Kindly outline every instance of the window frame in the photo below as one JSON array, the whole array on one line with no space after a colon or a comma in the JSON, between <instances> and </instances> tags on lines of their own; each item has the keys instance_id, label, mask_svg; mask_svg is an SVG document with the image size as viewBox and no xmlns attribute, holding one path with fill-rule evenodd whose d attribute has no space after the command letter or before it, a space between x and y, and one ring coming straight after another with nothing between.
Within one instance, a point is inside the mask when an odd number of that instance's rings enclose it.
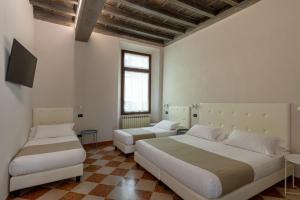
<instances>
[{"instance_id":1,"label":"window frame","mask_svg":"<svg viewBox=\"0 0 300 200\"><path fill-rule=\"evenodd\" d=\"M152 68L151 59L151 54L142 53L133 51L125 50L121 50L121 115L127 115L146 114L150 114L151 112L151 72ZM124 100L125 90L125 73L126 71L137 72L141 73L145 73L149 75L148 86L148 111L144 112L125 112L124 106L125 104ZM125 54L127 53L141 55L149 57L149 69L142 69L125 67L124 58L125 60Z\"/></svg>"}]
</instances>

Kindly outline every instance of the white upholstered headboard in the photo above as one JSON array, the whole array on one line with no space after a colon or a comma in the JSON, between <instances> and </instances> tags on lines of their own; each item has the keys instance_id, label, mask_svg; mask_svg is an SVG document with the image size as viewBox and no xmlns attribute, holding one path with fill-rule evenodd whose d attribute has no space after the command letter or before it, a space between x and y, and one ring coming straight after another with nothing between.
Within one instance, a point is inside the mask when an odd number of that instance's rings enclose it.
<instances>
[{"instance_id":1,"label":"white upholstered headboard","mask_svg":"<svg viewBox=\"0 0 300 200\"><path fill-rule=\"evenodd\" d=\"M33 126L40 125L53 124L64 123L73 122L73 108L34 108L33 111Z\"/></svg>"},{"instance_id":2,"label":"white upholstered headboard","mask_svg":"<svg viewBox=\"0 0 300 200\"><path fill-rule=\"evenodd\" d=\"M290 132L291 128L290 115L290 104L284 103L200 103L199 110L199 123L205 125L224 128L228 134L234 129L238 129L247 131L267 134L271 134L280 138L284 142L283 146L289 149L290 147Z\"/></svg>"},{"instance_id":3,"label":"white upholstered headboard","mask_svg":"<svg viewBox=\"0 0 300 200\"><path fill-rule=\"evenodd\" d=\"M171 121L175 121L180 123L180 126L187 128L190 128L191 122L190 117L191 119L191 114L190 107L188 106L170 106L169 108L168 117L169 115L168 119Z\"/></svg>"}]
</instances>

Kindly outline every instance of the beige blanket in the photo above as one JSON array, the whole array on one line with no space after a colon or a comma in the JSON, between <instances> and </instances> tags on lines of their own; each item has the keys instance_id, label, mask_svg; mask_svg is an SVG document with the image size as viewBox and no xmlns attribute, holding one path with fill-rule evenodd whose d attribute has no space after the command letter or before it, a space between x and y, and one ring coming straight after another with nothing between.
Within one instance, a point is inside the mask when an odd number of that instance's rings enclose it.
<instances>
[{"instance_id":1,"label":"beige blanket","mask_svg":"<svg viewBox=\"0 0 300 200\"><path fill-rule=\"evenodd\" d=\"M144 139L156 138L156 134L147 130L140 128L133 128L131 129L125 129L121 130L123 131L131 135L132 135L133 139L133 140L134 145L136 141Z\"/></svg>"},{"instance_id":2,"label":"beige blanket","mask_svg":"<svg viewBox=\"0 0 300 200\"><path fill-rule=\"evenodd\" d=\"M229 193L247 184L252 182L254 179L254 171L252 167L246 163L235 160L197 148L188 144L182 143L170 138L159 138L155 139L149 139L144 141L162 151L163 151L176 158L193 165L206 170L216 175L219 179L222 185L222 195Z\"/></svg>"},{"instance_id":3,"label":"beige blanket","mask_svg":"<svg viewBox=\"0 0 300 200\"><path fill-rule=\"evenodd\" d=\"M35 145L24 147L21 149L15 157L25 156L30 155L34 155L48 153L54 152L63 151L74 149L78 149L82 148L81 143L80 145L79 141L68 141L70 142L55 143L51 144L39 145Z\"/></svg>"}]
</instances>

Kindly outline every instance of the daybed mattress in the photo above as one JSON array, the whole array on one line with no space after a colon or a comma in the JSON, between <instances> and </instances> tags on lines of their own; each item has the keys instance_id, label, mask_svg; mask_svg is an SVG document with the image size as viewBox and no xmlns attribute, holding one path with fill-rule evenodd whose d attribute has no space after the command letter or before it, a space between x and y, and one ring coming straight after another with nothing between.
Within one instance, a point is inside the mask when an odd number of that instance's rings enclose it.
<instances>
[{"instance_id":1,"label":"daybed mattress","mask_svg":"<svg viewBox=\"0 0 300 200\"><path fill-rule=\"evenodd\" d=\"M198 194L210 198L219 198L222 194L222 185L218 177L214 174L208 171L180 160L164 152L143 141L137 141L136 146L136 151L142 156L153 163L158 167ZM254 181L266 176L284 167L284 162L283 153L277 156L273 157L268 156L258 153L238 148L223 144L202 139L188 135L182 135L178 136L170 136L177 141L191 145L213 153L237 160L248 164L253 168L255 176ZM238 178L237 176L232 178Z\"/></svg>"},{"instance_id":2,"label":"daybed mattress","mask_svg":"<svg viewBox=\"0 0 300 200\"><path fill-rule=\"evenodd\" d=\"M115 138L120 142L127 145L133 145L134 143L133 136L126 132L121 129L114 131L114 138ZM156 137L162 137L171 136L176 134L176 130L172 130L170 131L163 129L162 129L155 127L144 127L140 128L143 129L153 133L155 133Z\"/></svg>"},{"instance_id":3,"label":"daybed mattress","mask_svg":"<svg viewBox=\"0 0 300 200\"><path fill-rule=\"evenodd\" d=\"M72 149L61 151L46 153L33 155L29 155L17 157L12 160L9 166L9 172L11 176L17 176L29 174L56 169L72 166L79 164L84 162L86 155L86 151L82 148L78 148L76 149ZM69 136L63 137L53 138L33 139L28 141L24 146L25 147L36 145L45 145L50 144L67 142L74 141L78 141L78 139L75 135L73 136Z\"/></svg>"}]
</instances>

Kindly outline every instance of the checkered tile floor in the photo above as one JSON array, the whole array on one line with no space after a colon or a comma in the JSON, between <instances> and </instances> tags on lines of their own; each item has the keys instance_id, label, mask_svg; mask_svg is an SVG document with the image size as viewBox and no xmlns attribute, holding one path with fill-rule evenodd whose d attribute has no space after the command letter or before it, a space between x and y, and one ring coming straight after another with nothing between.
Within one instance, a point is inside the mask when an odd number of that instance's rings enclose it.
<instances>
[{"instance_id":1,"label":"checkered tile floor","mask_svg":"<svg viewBox=\"0 0 300 200\"><path fill-rule=\"evenodd\" d=\"M138 169L131 155L127 158L120 152L114 150L114 146L108 146L102 146L97 149L87 149L87 158L85 162L84 176L82 178L82 182L76 183L73 179L61 181L27 189L22 192L18 200L28 199L33 200L56 200L60 199L65 200L106 200L110 199L125 200L144 200L177 200L182 199L162 184L158 183L157 179L140 167ZM273 186L250 200L277 200L284 199L283 194L283 182ZM297 189L292 189L290 181L289 182L289 190L292 191L300 192L300 178L296 180ZM300 196L290 195L285 199L296 200L296 199L300 200Z\"/></svg>"}]
</instances>

